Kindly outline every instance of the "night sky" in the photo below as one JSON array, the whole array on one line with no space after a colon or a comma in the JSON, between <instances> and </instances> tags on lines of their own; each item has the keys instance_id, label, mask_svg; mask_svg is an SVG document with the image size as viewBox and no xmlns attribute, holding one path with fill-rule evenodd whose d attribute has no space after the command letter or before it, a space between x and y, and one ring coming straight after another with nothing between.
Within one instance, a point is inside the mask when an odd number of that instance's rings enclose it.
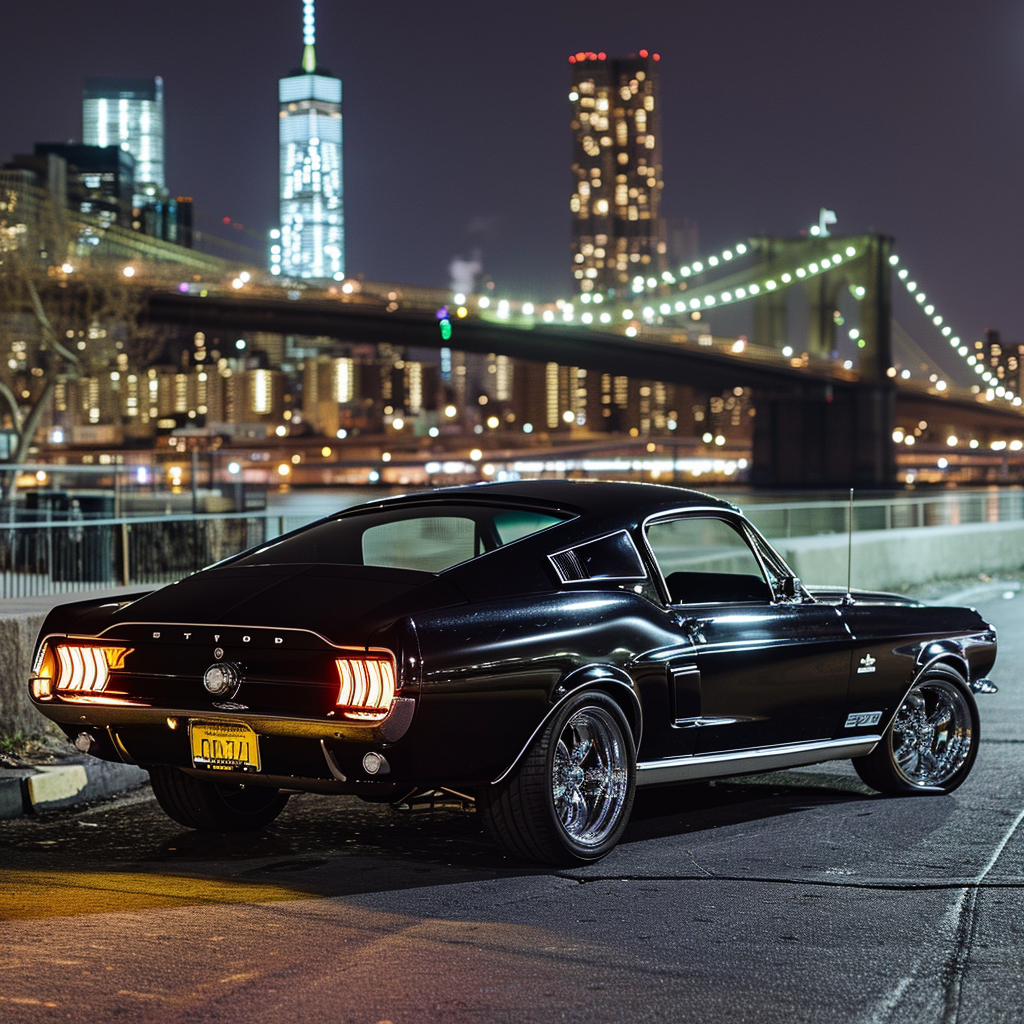
<instances>
[{"instance_id":1,"label":"night sky","mask_svg":"<svg viewBox=\"0 0 1024 1024\"><path fill-rule=\"evenodd\" d=\"M569 54L583 49L624 55L646 46L661 53L665 216L696 219L705 254L757 233L794 234L814 221L822 204L838 212L837 233L886 232L954 330L969 339L994 326L1008 339L1024 341L1024 202L1024 5L1018 0L888 0L745 3L640 2L362 3L321 0L317 5L319 65L343 79L347 271L378 280L446 286L451 258L479 249L501 296L550 298L569 294ZM300 64L301 0L94 0L4 5L0 91L0 161L44 141L81 139L81 89L86 75L164 76L167 174L171 191L195 197L199 226L208 230L226 216L246 227L228 236L260 254L277 206L277 79ZM903 303L896 315L931 351L944 351L920 314Z\"/></svg>"}]
</instances>

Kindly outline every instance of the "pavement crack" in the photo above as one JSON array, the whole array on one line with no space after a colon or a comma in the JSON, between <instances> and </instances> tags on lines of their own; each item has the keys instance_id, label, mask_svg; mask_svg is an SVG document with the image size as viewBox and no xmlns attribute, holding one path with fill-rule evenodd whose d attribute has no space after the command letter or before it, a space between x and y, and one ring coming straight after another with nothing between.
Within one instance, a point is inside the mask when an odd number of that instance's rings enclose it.
<instances>
[{"instance_id":1,"label":"pavement crack","mask_svg":"<svg viewBox=\"0 0 1024 1024\"><path fill-rule=\"evenodd\" d=\"M901 882L847 881L790 877L715 874L696 865L703 874L673 874L669 875L641 874L591 875L583 876L558 872L555 876L576 882L582 885L606 882L683 882L706 881L803 886L853 890L903 892L958 891L968 892L980 890L1024 890L1024 881L991 882L983 881Z\"/></svg>"}]
</instances>

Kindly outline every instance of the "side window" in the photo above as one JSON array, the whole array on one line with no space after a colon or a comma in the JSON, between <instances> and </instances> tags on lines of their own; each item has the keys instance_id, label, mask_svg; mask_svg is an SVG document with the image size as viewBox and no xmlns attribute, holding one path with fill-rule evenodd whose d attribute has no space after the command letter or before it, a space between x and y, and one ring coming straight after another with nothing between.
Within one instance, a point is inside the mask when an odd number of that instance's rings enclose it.
<instances>
[{"instance_id":1,"label":"side window","mask_svg":"<svg viewBox=\"0 0 1024 1024\"><path fill-rule=\"evenodd\" d=\"M727 602L771 601L772 592L746 540L731 524L719 518L691 516L678 519L653 523L647 529L647 540L664 577L672 604Z\"/></svg>"}]
</instances>

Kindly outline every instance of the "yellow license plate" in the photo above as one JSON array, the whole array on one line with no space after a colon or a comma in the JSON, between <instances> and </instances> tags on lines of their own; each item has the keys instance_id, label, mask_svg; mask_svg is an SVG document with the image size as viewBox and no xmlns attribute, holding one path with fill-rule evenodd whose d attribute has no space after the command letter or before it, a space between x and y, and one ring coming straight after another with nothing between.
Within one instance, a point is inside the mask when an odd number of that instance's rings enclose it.
<instances>
[{"instance_id":1,"label":"yellow license plate","mask_svg":"<svg viewBox=\"0 0 1024 1024\"><path fill-rule=\"evenodd\" d=\"M238 723L190 722L190 739L192 758L195 766L223 770L239 770L260 771L259 747L257 734L247 725Z\"/></svg>"}]
</instances>

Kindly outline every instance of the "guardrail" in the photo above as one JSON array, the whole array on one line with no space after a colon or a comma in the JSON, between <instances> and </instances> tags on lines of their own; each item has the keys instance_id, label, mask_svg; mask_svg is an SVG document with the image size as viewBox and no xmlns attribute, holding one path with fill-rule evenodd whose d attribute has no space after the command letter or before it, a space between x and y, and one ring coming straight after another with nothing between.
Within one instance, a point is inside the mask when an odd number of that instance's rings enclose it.
<instances>
[{"instance_id":1,"label":"guardrail","mask_svg":"<svg viewBox=\"0 0 1024 1024\"><path fill-rule=\"evenodd\" d=\"M6 599L123 586L148 586L168 583L305 524L312 516L259 512L0 523L0 598ZM1024 521L1024 490L993 489L981 491L954 491L931 495L857 499L852 507L854 532ZM850 512L848 500L759 503L754 495L740 500L749 518L769 540L841 533L849 530Z\"/></svg>"}]
</instances>

